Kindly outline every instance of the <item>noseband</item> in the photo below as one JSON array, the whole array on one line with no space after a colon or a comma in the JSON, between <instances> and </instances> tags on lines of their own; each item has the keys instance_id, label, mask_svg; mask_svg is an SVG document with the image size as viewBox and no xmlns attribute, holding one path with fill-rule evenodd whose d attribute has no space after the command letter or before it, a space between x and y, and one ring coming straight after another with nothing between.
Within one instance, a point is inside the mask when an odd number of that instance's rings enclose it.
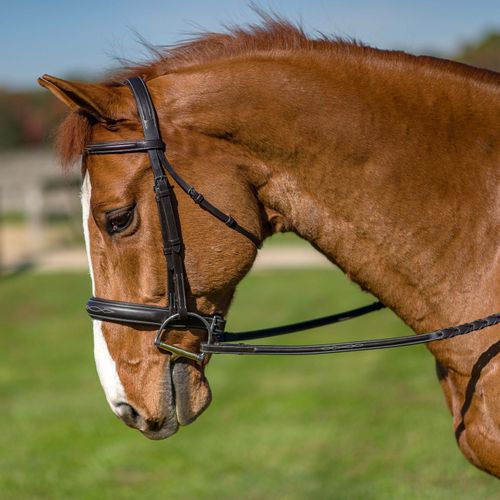
<instances>
[{"instance_id":1,"label":"noseband","mask_svg":"<svg viewBox=\"0 0 500 500\"><path fill-rule=\"evenodd\" d=\"M197 312L188 310L186 298L186 279L178 214L172 197L173 191L167 175L201 208L253 243L259 249L261 245L259 238L236 222L234 218L224 213L208 201L178 174L165 156L165 145L162 139L154 106L145 82L140 77L133 77L126 81L134 96L145 138L139 140L93 143L84 148L87 155L110 154L121 154L142 152L148 154L154 178L154 190L158 209L163 242L163 252L166 258L167 306L163 307L125 302L93 297L87 302L87 312L93 319L135 325L153 326L158 328L154 343L160 350L167 351L175 357L183 357L202 363L206 354L317 354L347 352L405 346L445 339L479 330L500 323L500 313L469 323L420 335L327 344L286 346L280 345L259 345L223 343L257 339L301 331L347 320L381 309L385 306L379 302L341 313L302 322L271 328L235 333L225 332L225 319L220 315L203 316ZM201 353L194 353L164 341L164 334L171 329L199 329L207 331L207 340L201 344Z\"/></svg>"}]
</instances>

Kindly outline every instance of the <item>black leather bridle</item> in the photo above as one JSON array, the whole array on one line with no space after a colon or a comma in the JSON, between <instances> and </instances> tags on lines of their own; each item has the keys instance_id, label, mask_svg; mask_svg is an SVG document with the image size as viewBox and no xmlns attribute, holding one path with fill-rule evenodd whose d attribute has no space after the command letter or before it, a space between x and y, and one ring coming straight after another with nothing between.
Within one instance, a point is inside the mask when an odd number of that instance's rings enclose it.
<instances>
[{"instance_id":1,"label":"black leather bridle","mask_svg":"<svg viewBox=\"0 0 500 500\"><path fill-rule=\"evenodd\" d=\"M225 319L220 315L205 316L188 310L186 298L186 280L183 256L183 245L179 229L178 215L174 201L172 187L166 174L203 209L235 231L248 239L258 248L261 243L259 238L238 224L235 219L220 210L209 202L177 173L165 156L165 145L162 140L154 106L145 82L140 77L133 77L125 81L134 95L145 138L134 141L117 141L88 144L84 151L88 155L144 152L148 154L154 178L154 188L158 209L163 241L163 250L166 260L168 305L164 307L124 302L94 297L87 302L87 312L94 319L136 325L150 325L158 328L154 343L159 349L170 352L174 357L184 357L202 363L207 353L224 354L317 354L347 352L405 346L446 339L476 331L500 323L500 312L472 322L419 335L326 344L285 346L281 345L258 345L226 343L270 337L309 329L351 319L385 307L379 302L341 313L302 322L271 328L235 333L225 332ZM165 342L163 338L165 331L173 329L201 329L207 331L207 340L201 343L201 353L194 353Z\"/></svg>"}]
</instances>

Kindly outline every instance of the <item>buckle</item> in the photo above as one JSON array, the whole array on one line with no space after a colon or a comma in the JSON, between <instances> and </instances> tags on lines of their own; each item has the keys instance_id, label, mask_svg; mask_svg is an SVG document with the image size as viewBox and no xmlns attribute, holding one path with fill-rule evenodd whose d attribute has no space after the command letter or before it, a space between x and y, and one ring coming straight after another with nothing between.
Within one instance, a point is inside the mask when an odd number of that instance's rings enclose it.
<instances>
[{"instance_id":1,"label":"buckle","mask_svg":"<svg viewBox=\"0 0 500 500\"><path fill-rule=\"evenodd\" d=\"M200 364L204 362L206 356L205 353L194 353L185 349L163 342L162 337L164 331L170 323L181 318L180 314L177 313L170 316L162 323L157 332L154 344L158 349L164 350L170 352L172 355L172 361L182 357L193 360ZM188 312L187 316L195 319L204 326L208 334L208 340L210 343L215 323L215 316L211 324L204 318L196 313Z\"/></svg>"}]
</instances>

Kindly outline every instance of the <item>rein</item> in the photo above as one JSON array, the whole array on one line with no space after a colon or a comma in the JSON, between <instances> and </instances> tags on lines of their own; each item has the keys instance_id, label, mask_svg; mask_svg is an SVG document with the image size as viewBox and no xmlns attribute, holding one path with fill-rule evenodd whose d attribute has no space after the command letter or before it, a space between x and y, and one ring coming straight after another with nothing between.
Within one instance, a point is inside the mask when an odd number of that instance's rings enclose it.
<instances>
[{"instance_id":1,"label":"rein","mask_svg":"<svg viewBox=\"0 0 500 500\"><path fill-rule=\"evenodd\" d=\"M88 144L84 153L89 155L108 154L120 154L143 152L148 154L154 178L154 189L159 215L167 273L167 307L162 307L118 301L95 297L90 298L87 304L87 311L92 319L136 325L154 326L158 328L154 343L160 350L170 352L174 358L183 357L202 363L207 354L293 354L298 355L335 353L399 347L447 339L477 331L500 323L500 313L467 323L419 335L326 344L306 345L260 345L225 343L272 337L305 330L349 320L386 307L379 302L341 313L277 327L234 333L225 331L225 319L220 315L205 316L188 310L186 298L186 280L183 255L183 243L180 235L178 214L172 199L173 191L167 175L203 209L260 248L261 242L254 234L238 224L234 218L220 210L208 201L178 174L165 156L165 145L162 139L154 106L146 84L140 77L132 77L126 81L134 96L144 135L143 139L132 141L115 141ZM201 344L201 353L194 353L163 341L166 330L173 329L202 329L208 333L207 341Z\"/></svg>"}]
</instances>

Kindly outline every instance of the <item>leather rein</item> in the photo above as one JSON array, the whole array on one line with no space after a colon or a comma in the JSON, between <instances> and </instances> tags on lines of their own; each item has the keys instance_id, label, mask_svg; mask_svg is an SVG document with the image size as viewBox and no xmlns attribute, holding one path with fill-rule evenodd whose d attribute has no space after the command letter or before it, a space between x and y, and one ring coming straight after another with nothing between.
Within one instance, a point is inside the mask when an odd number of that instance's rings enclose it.
<instances>
[{"instance_id":1,"label":"leather rein","mask_svg":"<svg viewBox=\"0 0 500 500\"><path fill-rule=\"evenodd\" d=\"M132 141L119 141L92 143L86 146L85 155L120 154L143 152L148 154L154 178L154 189L160 220L167 274L167 306L163 307L118 301L95 297L90 298L86 307L91 319L128 324L153 326L158 328L154 343L160 350L170 352L174 358L183 357L202 363L207 354L293 354L298 355L348 352L406 346L447 339L466 334L500 323L500 313L467 323L418 335L325 344L305 345L262 345L234 343L244 341L277 336L345 321L384 308L383 304L379 302L341 313L296 323L271 328L233 333L225 331L225 319L220 315L202 315L187 308L183 249L178 216L169 177L203 209L235 231L250 240L259 249L261 245L259 238L237 223L235 219L220 210L208 201L179 175L165 156L165 145L162 139L155 110L150 93L144 81L139 77L132 77L126 81L134 96L144 135L143 139ZM192 352L164 341L165 332L174 329L201 329L207 331L207 340L201 343L201 353Z\"/></svg>"}]
</instances>

